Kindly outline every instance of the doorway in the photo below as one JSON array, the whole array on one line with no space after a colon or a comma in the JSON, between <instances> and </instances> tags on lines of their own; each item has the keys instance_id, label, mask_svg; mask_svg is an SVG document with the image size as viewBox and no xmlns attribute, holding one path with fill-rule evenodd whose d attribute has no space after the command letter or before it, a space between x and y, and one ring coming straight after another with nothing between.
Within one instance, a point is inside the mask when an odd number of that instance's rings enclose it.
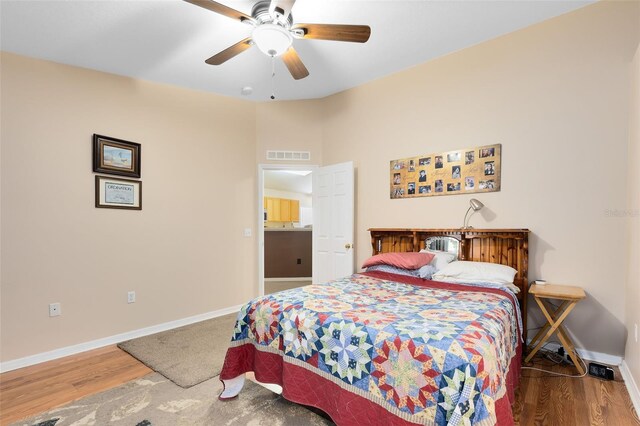
<instances>
[{"instance_id":1,"label":"doorway","mask_svg":"<svg viewBox=\"0 0 640 426\"><path fill-rule=\"evenodd\" d=\"M259 187L258 230L259 241L258 266L259 295L262 295L311 284L313 216L312 209L312 172L318 166L302 165L259 165L258 174Z\"/></svg>"}]
</instances>

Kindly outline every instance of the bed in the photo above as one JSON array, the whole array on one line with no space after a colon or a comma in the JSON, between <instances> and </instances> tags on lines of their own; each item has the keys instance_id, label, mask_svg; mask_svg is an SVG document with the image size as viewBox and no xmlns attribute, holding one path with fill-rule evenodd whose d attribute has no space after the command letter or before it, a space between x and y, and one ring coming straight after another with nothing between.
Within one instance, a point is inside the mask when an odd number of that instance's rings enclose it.
<instances>
[{"instance_id":1,"label":"bed","mask_svg":"<svg viewBox=\"0 0 640 426\"><path fill-rule=\"evenodd\" d=\"M379 270L359 273L321 285L313 285L260 297L244 305L238 314L231 341L220 377L224 385L220 400L233 398L242 390L245 372L254 371L257 381L281 385L283 397L294 402L316 407L328 414L337 425L478 425L513 424L511 408L520 373L523 340L526 336L526 303L527 299L528 229L400 229L370 228L373 255L405 253L407 257L428 249L455 254L461 264L472 262L506 265L514 270L513 281L516 291L489 283L443 282Z\"/></svg>"}]
</instances>

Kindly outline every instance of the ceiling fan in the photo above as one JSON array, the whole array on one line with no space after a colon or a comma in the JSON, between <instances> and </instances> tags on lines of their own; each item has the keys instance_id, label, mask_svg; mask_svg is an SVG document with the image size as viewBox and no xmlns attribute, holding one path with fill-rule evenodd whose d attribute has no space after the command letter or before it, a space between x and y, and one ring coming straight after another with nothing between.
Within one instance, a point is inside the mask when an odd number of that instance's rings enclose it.
<instances>
[{"instance_id":1,"label":"ceiling fan","mask_svg":"<svg viewBox=\"0 0 640 426\"><path fill-rule=\"evenodd\" d=\"M283 61L294 79L298 80L306 77L310 74L292 45L293 39L314 39L364 43L369 39L371 31L370 27L365 25L317 24L293 24L293 19L290 11L296 0L283 0L259 1L252 8L251 16L212 0L184 0L190 3L239 21L253 25L251 36L242 40L207 59L206 63L212 65L219 65L223 63L255 45L264 53L271 57L281 56Z\"/></svg>"}]
</instances>

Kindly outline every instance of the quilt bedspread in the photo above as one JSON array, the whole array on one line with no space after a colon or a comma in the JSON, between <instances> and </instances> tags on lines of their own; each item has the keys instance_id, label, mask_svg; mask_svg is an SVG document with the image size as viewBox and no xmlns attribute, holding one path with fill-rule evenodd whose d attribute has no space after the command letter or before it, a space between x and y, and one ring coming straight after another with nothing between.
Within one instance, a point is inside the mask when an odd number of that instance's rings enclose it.
<instances>
[{"instance_id":1,"label":"quilt bedspread","mask_svg":"<svg viewBox=\"0 0 640 426\"><path fill-rule=\"evenodd\" d=\"M247 371L255 371L257 379L283 385L283 396L292 401L315 406L325 411L340 425L377 424L476 425L513 424L510 406L518 379L521 349L518 310L511 294L504 290L442 283L378 272L358 274L322 285L313 285L264 296L247 303L239 312L220 379L231 379Z\"/></svg>"}]
</instances>

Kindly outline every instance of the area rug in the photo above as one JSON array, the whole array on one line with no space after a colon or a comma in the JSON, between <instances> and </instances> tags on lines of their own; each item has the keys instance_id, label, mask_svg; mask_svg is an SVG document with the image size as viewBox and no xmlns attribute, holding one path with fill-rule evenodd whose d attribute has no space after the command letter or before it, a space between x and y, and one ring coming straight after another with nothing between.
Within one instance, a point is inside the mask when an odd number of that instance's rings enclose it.
<instances>
[{"instance_id":1,"label":"area rug","mask_svg":"<svg viewBox=\"0 0 640 426\"><path fill-rule=\"evenodd\" d=\"M179 387L158 373L153 373L142 378L101 393L81 399L64 406L14 424L11 426L89 426L93 425L152 426L187 426L238 425L265 426L334 425L331 421L299 405L290 402L260 385L247 380L244 388L237 398L227 401L218 401L217 396L223 388L217 377L206 381L187 389Z\"/></svg>"},{"instance_id":2,"label":"area rug","mask_svg":"<svg viewBox=\"0 0 640 426\"><path fill-rule=\"evenodd\" d=\"M195 385L216 376L220 373L231 337L236 315L235 313L181 327L120 343L119 347L139 360L153 370L161 374L178 385L187 388Z\"/></svg>"}]
</instances>

